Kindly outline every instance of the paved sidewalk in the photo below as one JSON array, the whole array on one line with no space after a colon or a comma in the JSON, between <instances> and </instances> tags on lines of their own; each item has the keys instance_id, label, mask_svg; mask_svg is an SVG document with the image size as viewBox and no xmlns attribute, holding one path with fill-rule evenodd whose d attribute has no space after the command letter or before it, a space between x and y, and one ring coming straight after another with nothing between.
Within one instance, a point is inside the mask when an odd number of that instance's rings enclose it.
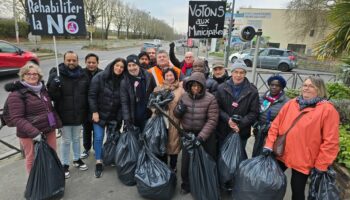
<instances>
[{"instance_id":1,"label":"paved sidewalk","mask_svg":"<svg viewBox=\"0 0 350 200\"><path fill-rule=\"evenodd\" d=\"M114 167L105 167L105 169L102 177L98 179L94 177L94 170L95 162L92 154L89 158L85 160L89 168L87 171L80 171L76 168L70 166L71 178L66 180L66 187L65 194L63 199L76 200L86 199L107 200L139 200L144 199L139 195L135 186L130 187L122 184L118 179L116 171ZM20 155L16 155L9 159L4 160L0 162L0 169L1 173L0 180L0 189L1 199L14 199L18 200L23 199L27 178L24 167L24 160L20 158ZM176 193L175 192L174 200L189 200L193 199L190 194L186 195L180 194L180 186L181 180L180 175L180 171L178 171L177 176L178 177ZM251 155L252 144L254 140L250 139L247 146L248 154ZM284 200L290 199L290 193L289 182L288 184L287 193ZM228 200L232 198L228 195L223 193L223 200ZM180 162L178 162L178 169L180 169ZM290 181L290 177L288 177L288 182ZM58 139L58 145L60 140ZM289 176L289 172L286 174Z\"/></svg>"}]
</instances>

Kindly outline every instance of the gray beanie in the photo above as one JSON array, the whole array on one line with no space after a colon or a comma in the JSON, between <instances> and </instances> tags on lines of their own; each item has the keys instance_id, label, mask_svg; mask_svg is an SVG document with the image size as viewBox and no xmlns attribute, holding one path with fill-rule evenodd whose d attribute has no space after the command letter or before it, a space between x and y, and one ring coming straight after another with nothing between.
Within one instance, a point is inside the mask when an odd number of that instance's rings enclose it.
<instances>
[{"instance_id":1,"label":"gray beanie","mask_svg":"<svg viewBox=\"0 0 350 200\"><path fill-rule=\"evenodd\" d=\"M242 69L247 72L247 67L243 60L237 60L229 67L229 71L231 72L235 70L236 69Z\"/></svg>"}]
</instances>

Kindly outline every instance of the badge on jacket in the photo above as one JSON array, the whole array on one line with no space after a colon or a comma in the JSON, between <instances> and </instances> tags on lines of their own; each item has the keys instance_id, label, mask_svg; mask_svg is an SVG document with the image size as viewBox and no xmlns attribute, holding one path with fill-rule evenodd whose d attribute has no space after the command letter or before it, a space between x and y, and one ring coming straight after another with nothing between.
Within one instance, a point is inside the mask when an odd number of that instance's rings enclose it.
<instances>
[{"instance_id":1,"label":"badge on jacket","mask_svg":"<svg viewBox=\"0 0 350 200\"><path fill-rule=\"evenodd\" d=\"M232 105L232 107L237 108L239 104L237 102L233 102Z\"/></svg>"}]
</instances>

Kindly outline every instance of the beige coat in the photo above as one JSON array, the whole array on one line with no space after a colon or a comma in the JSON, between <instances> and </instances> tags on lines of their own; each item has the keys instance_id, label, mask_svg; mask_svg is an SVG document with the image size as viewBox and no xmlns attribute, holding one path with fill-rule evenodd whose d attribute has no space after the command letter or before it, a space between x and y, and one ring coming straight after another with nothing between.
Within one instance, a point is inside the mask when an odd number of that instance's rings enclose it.
<instances>
[{"instance_id":1,"label":"beige coat","mask_svg":"<svg viewBox=\"0 0 350 200\"><path fill-rule=\"evenodd\" d=\"M154 91L155 92L162 90L172 90L174 94L174 98L168 105L168 110L166 111L169 116L178 124L180 124L178 119L174 116L173 111L177 104L177 103L181 97L185 92L183 88L184 87L179 86L179 81L175 83L170 85L166 83L165 83L161 86L157 86ZM180 140L180 138L177 129L170 123L169 122L168 136L167 153L170 155L175 155L179 153L181 149Z\"/></svg>"}]
</instances>

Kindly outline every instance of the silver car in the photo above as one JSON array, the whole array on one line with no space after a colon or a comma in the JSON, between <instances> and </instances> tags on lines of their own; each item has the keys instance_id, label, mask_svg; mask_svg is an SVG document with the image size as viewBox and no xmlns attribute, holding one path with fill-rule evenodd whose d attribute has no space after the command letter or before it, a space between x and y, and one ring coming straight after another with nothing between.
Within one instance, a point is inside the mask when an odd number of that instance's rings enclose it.
<instances>
[{"instance_id":1,"label":"silver car","mask_svg":"<svg viewBox=\"0 0 350 200\"><path fill-rule=\"evenodd\" d=\"M281 71L291 71L292 69L297 67L297 58L296 54L289 50L280 49L276 48L266 48L259 51L257 62L257 67L269 69L277 69ZM248 67L252 67L253 60L254 56L254 52L249 53L251 54L244 56L243 59L245 63Z\"/></svg>"}]
</instances>

